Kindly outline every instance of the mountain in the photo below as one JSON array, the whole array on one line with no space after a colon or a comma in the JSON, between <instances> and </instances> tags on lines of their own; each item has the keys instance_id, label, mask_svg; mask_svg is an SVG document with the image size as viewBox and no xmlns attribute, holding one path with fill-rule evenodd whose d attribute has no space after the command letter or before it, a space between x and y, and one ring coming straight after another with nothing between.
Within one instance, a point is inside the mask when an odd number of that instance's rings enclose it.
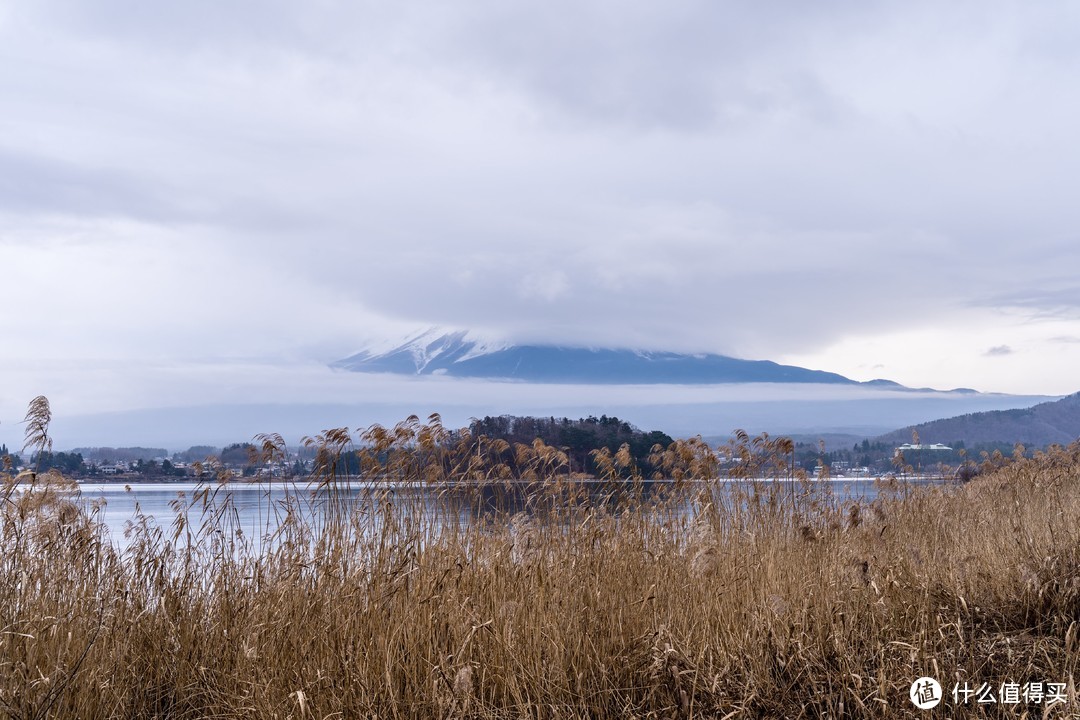
<instances>
[{"instance_id":1,"label":"mountain","mask_svg":"<svg viewBox=\"0 0 1080 720\"><path fill-rule=\"evenodd\" d=\"M620 349L600 349L543 345L509 345L471 339L467 331L445 332L435 329L422 333L386 350L366 350L334 363L333 367L350 371L510 380L538 383L627 384L805 383L854 385L862 384L838 374L758 360L744 360L716 354L682 354L670 352L650 352ZM903 388L889 381L870 381L871 386Z\"/></svg>"},{"instance_id":2,"label":"mountain","mask_svg":"<svg viewBox=\"0 0 1080 720\"><path fill-rule=\"evenodd\" d=\"M962 441L969 446L979 443L1002 443L1013 444L1019 442L1031 447L1042 447L1054 443L1066 445L1080 438L1080 392L1055 401L1041 403L1028 408L977 412L915 425L883 435L878 440L896 444L911 441L913 431L918 433L921 443L946 443Z\"/></svg>"}]
</instances>

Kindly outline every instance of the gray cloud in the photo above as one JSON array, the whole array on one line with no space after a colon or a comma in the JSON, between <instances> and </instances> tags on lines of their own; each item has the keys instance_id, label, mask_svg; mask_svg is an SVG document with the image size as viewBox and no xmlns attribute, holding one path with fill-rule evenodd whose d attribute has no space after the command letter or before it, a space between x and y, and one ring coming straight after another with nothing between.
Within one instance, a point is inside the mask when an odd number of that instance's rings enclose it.
<instances>
[{"instance_id":1,"label":"gray cloud","mask_svg":"<svg viewBox=\"0 0 1080 720\"><path fill-rule=\"evenodd\" d=\"M1022 286L1010 292L993 295L982 302L990 306L999 307L1013 307L1023 309L1037 316L1047 317L1076 316L1080 311L1080 286L1073 277L1055 274L1044 274L1036 285L1022 277L1011 281L1010 284ZM1060 258L1060 262L1069 263L1074 262L1073 252L1057 254L1069 256ZM1056 258L1047 262L1051 267L1059 260Z\"/></svg>"},{"instance_id":2,"label":"gray cloud","mask_svg":"<svg viewBox=\"0 0 1080 720\"><path fill-rule=\"evenodd\" d=\"M988 357L998 357L1011 355L1015 352L1014 349L1007 345L999 345L987 349L983 354Z\"/></svg>"},{"instance_id":3,"label":"gray cloud","mask_svg":"<svg viewBox=\"0 0 1080 720\"><path fill-rule=\"evenodd\" d=\"M1036 317L1075 317L1080 295L1060 270L1080 263L1072 180L1080 169L1074 79L1080 52L1064 30L1077 11L1067 4L901 3L744 5L698 1L674 7L639 3L422 3L407 7L362 3L188 3L152 9L129 0L96 0L90 3L42 2L0 10L0 111L5 130L0 139L0 244L27 269L51 264L55 301L22 307L18 326L31 335L62 315L74 328L96 327L104 316L142 328L155 307L157 328L112 339L87 331L71 346L46 337L57 353L170 355L180 347L334 359L365 333L432 323L482 328L514 339L716 351L754 357L812 350L860 333L915 328L961 307L1014 307ZM101 276L139 290L137 308L112 291L91 302ZM86 250L77 256L42 243L59 233Z\"/></svg>"},{"instance_id":4,"label":"gray cloud","mask_svg":"<svg viewBox=\"0 0 1080 720\"><path fill-rule=\"evenodd\" d=\"M698 132L744 127L758 120L793 114L811 119L828 117L835 101L814 77L802 71L796 57L811 44L822 20L796 3L784 3L784 12L741 12L724 3L692 2L670 7L604 2L587 5L565 3L558 9L543 3L508 11L501 4L488 2L451 25L452 31L440 45L472 72L491 76L514 92L526 93L559 114L550 121L594 123L609 131L614 127ZM764 55L773 58L769 63L759 62Z\"/></svg>"}]
</instances>

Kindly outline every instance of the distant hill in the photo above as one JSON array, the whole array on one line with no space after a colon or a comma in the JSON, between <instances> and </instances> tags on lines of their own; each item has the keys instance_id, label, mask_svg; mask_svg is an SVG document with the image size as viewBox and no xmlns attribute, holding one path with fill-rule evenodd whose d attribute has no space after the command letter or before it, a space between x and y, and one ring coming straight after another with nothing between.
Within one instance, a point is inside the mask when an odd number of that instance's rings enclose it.
<instances>
[{"instance_id":1,"label":"distant hill","mask_svg":"<svg viewBox=\"0 0 1080 720\"><path fill-rule=\"evenodd\" d=\"M103 464L107 463L147 461L169 457L168 451L164 448L132 447L84 447L73 449L72 453L81 454L87 463Z\"/></svg>"},{"instance_id":2,"label":"distant hill","mask_svg":"<svg viewBox=\"0 0 1080 720\"><path fill-rule=\"evenodd\" d=\"M1055 401L1042 403L1029 408L980 412L915 425L880 436L877 440L896 445L911 441L913 431L917 432L922 443L946 443L962 441L969 446L982 443L1020 443L1032 447L1042 447L1055 443L1066 445L1080 438L1080 392Z\"/></svg>"},{"instance_id":3,"label":"distant hill","mask_svg":"<svg viewBox=\"0 0 1080 720\"><path fill-rule=\"evenodd\" d=\"M761 360L744 360L716 354L687 354L619 349L570 347L542 345L507 345L472 338L468 331L449 332L434 328L415 336L398 345L382 349L368 349L336 362L331 366L349 371L496 379L538 383L639 384L802 383L856 385L901 390L907 389L886 379L860 383L838 374Z\"/></svg>"},{"instance_id":4,"label":"distant hill","mask_svg":"<svg viewBox=\"0 0 1080 720\"><path fill-rule=\"evenodd\" d=\"M600 472L591 451L606 447L613 455L625 443L635 463L647 478L660 469L649 462L648 458L654 445L669 446L674 438L660 431L645 432L614 416L589 417L576 420L502 415L497 417L487 416L482 419L473 419L469 426L473 435L501 439L512 445L516 443L530 445L538 438L548 445L566 452L570 466L567 471L582 471L593 474ZM516 466L514 451L508 447L503 461L512 469Z\"/></svg>"}]
</instances>

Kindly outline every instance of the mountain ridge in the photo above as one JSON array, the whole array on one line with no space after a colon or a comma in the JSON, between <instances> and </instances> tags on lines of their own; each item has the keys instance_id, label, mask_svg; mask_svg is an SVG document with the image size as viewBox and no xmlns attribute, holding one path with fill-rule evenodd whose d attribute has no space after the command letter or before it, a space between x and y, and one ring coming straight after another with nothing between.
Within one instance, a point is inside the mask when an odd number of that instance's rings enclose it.
<instances>
[{"instance_id":1,"label":"mountain ridge","mask_svg":"<svg viewBox=\"0 0 1080 720\"><path fill-rule=\"evenodd\" d=\"M1054 443L1066 445L1080 438L1080 392L1056 400L1037 404L1028 408L975 412L909 426L878 436L876 440L895 443L910 442L913 432L917 432L922 443L947 443L961 441L967 444L1004 442L1010 444L1020 443L1036 447L1044 447Z\"/></svg>"},{"instance_id":2,"label":"mountain ridge","mask_svg":"<svg viewBox=\"0 0 1080 720\"><path fill-rule=\"evenodd\" d=\"M890 380L880 379L860 382L836 373L782 364L767 360L747 360L711 353L682 353L614 348L590 348L565 345L515 344L474 338L468 330L449 331L431 328L387 349L364 350L330 364L333 368L357 372L442 376L544 383L644 384L809 383L862 386L893 390L912 390ZM923 392L953 392L921 388ZM975 392L959 388L956 392Z\"/></svg>"}]
</instances>

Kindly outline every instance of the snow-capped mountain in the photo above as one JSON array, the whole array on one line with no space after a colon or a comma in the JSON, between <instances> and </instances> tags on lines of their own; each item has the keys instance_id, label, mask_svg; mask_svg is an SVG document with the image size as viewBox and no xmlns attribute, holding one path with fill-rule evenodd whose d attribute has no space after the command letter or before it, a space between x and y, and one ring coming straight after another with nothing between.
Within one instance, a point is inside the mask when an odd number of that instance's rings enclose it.
<instances>
[{"instance_id":1,"label":"snow-capped mountain","mask_svg":"<svg viewBox=\"0 0 1080 720\"><path fill-rule=\"evenodd\" d=\"M366 350L334 363L334 367L351 371L416 375L443 375L466 378L484 378L530 382L606 384L651 384L796 383L860 384L839 374L762 361L745 360L714 354L682 354L670 352L650 352L620 349L601 349L544 345L517 345L475 339L468 331L445 331L431 328L390 349Z\"/></svg>"},{"instance_id":2,"label":"snow-capped mountain","mask_svg":"<svg viewBox=\"0 0 1080 720\"><path fill-rule=\"evenodd\" d=\"M511 349L511 345L473 336L469 331L459 330L450 331L439 328L432 328L407 337L402 341L390 344L382 343L376 344L343 360L333 363L334 367L363 372L386 372L411 375L456 374L444 372L457 363L470 361L478 357Z\"/></svg>"}]
</instances>

